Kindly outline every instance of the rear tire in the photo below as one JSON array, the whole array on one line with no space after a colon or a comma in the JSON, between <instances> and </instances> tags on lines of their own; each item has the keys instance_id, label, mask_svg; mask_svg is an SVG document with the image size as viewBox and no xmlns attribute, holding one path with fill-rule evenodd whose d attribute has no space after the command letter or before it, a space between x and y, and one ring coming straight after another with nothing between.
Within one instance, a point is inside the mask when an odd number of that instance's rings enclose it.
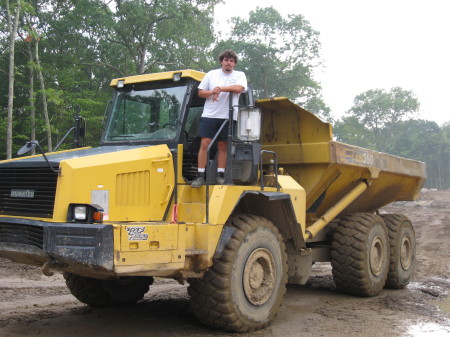
<instances>
[{"instance_id":1,"label":"rear tire","mask_svg":"<svg viewBox=\"0 0 450 337\"><path fill-rule=\"evenodd\" d=\"M387 288L396 289L403 289L408 285L415 266L415 257L416 247L415 232L410 220L406 216L398 214L388 214L382 216L388 229L390 244L390 259L389 270L386 285Z\"/></svg>"},{"instance_id":2,"label":"rear tire","mask_svg":"<svg viewBox=\"0 0 450 337\"><path fill-rule=\"evenodd\" d=\"M386 281L389 265L389 239L387 229L381 217L377 215L369 213L357 213L342 218L335 230L333 234L333 239L331 247L331 262L333 275L336 286L339 290L353 295L370 297L378 295L384 287Z\"/></svg>"},{"instance_id":3,"label":"rear tire","mask_svg":"<svg viewBox=\"0 0 450 337\"><path fill-rule=\"evenodd\" d=\"M235 229L220 257L214 261L213 265L204 275L202 279L191 279L188 291L191 298L191 306L198 319L207 326L233 332L245 332L254 331L266 327L276 315L286 291L287 275L287 257L281 235L276 227L267 219L252 215L240 215L231 218L226 225Z\"/></svg>"},{"instance_id":4,"label":"rear tire","mask_svg":"<svg viewBox=\"0 0 450 337\"><path fill-rule=\"evenodd\" d=\"M109 280L103 280L86 277L68 273L63 274L66 281L66 285L73 295L80 301L94 307L108 307L122 305L133 304L142 299L145 294L149 290L149 286L153 283L153 277L125 277Z\"/></svg>"}]
</instances>

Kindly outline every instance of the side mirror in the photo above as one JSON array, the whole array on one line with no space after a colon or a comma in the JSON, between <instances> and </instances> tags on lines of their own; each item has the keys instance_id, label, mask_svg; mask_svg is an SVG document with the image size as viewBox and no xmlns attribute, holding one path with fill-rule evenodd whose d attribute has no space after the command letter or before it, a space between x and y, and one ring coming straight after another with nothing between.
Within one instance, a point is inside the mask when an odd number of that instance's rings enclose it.
<instances>
[{"instance_id":1,"label":"side mirror","mask_svg":"<svg viewBox=\"0 0 450 337\"><path fill-rule=\"evenodd\" d=\"M55 173L60 173L60 171L59 169L55 169L49 161L47 157L44 152L40 146L38 141L36 140L30 140L32 141L28 141L17 153L17 155L22 155L27 153L31 151L35 148L37 147L42 154L50 169Z\"/></svg>"},{"instance_id":2,"label":"side mirror","mask_svg":"<svg viewBox=\"0 0 450 337\"><path fill-rule=\"evenodd\" d=\"M245 108L240 108L238 113L237 126L237 133L236 133L238 140L245 141L260 141L261 123L261 112L259 108L251 107L247 107Z\"/></svg>"},{"instance_id":3,"label":"side mirror","mask_svg":"<svg viewBox=\"0 0 450 337\"><path fill-rule=\"evenodd\" d=\"M30 152L36 148L37 145L38 147L38 141L36 140L31 140L33 141L28 141L17 153L19 156Z\"/></svg>"},{"instance_id":4,"label":"side mirror","mask_svg":"<svg viewBox=\"0 0 450 337\"><path fill-rule=\"evenodd\" d=\"M78 115L75 119L75 127L74 144L77 148L81 147L85 144L84 143L86 128L86 122L84 118Z\"/></svg>"}]
</instances>

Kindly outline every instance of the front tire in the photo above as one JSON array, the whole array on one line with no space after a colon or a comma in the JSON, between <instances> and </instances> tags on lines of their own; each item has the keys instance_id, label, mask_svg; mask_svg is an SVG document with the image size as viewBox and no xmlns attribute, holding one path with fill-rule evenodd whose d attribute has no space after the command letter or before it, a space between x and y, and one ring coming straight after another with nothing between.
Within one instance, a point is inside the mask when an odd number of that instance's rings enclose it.
<instances>
[{"instance_id":1,"label":"front tire","mask_svg":"<svg viewBox=\"0 0 450 337\"><path fill-rule=\"evenodd\" d=\"M246 332L258 330L267 326L275 316L281 304L286 291L287 275L287 257L281 235L276 227L267 219L253 215L241 215L232 217L226 225L235 229L223 252L219 258L215 260L212 267L204 274L203 278L190 280L188 291L191 298L191 306L198 319L207 326L233 332Z\"/></svg>"},{"instance_id":2,"label":"front tire","mask_svg":"<svg viewBox=\"0 0 450 337\"><path fill-rule=\"evenodd\" d=\"M337 288L342 291L353 295L370 297L378 295L384 287L387 277L389 265L389 239L387 229L385 224L380 216L369 213L358 213L342 218L335 230L333 234L333 239L331 247L331 260L333 277Z\"/></svg>"},{"instance_id":3,"label":"front tire","mask_svg":"<svg viewBox=\"0 0 450 337\"><path fill-rule=\"evenodd\" d=\"M115 279L103 280L86 277L68 273L63 274L66 281L66 285L73 295L80 301L94 307L109 307L113 306L133 304L142 298L148 291L150 286L153 282L153 277L123 277Z\"/></svg>"},{"instance_id":4,"label":"front tire","mask_svg":"<svg viewBox=\"0 0 450 337\"><path fill-rule=\"evenodd\" d=\"M415 262L416 242L414 229L410 221L406 216L398 214L388 214L382 216L389 232L390 248L390 258L389 271L386 283L386 288L397 289L403 289L408 285L414 269Z\"/></svg>"}]
</instances>

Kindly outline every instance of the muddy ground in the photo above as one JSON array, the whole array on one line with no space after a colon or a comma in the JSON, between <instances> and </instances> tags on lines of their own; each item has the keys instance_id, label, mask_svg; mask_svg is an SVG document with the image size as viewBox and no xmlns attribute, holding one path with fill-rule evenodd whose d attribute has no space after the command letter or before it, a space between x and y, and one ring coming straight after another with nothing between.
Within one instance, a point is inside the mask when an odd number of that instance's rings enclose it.
<instances>
[{"instance_id":1,"label":"muddy ground","mask_svg":"<svg viewBox=\"0 0 450 337\"><path fill-rule=\"evenodd\" d=\"M314 267L314 275L306 286L288 286L286 297L277 317L267 329L249 334L232 334L208 329L199 324L189 308L189 301L186 288L173 281L158 279L142 301L133 306L105 309L92 308L78 302L69 292L60 274L46 278L38 268L14 264L5 259L0 259L0 337L32 336L94 336L99 337L142 336L316 336L352 337L357 336L450 336L450 191L424 191L419 201L395 203L383 209L384 213L401 213L409 216L415 227L417 242L417 261L415 273L409 286L403 290L384 290L380 296L372 298L358 298L338 293L334 287L329 264L319 264Z\"/></svg>"}]
</instances>

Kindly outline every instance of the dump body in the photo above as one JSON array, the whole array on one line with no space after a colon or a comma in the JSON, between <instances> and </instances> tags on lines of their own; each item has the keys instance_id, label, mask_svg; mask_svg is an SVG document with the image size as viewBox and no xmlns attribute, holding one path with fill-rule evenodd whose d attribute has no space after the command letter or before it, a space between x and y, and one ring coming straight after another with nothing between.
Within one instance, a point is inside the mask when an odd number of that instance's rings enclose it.
<instances>
[{"instance_id":1,"label":"dump body","mask_svg":"<svg viewBox=\"0 0 450 337\"><path fill-rule=\"evenodd\" d=\"M284 173L292 176L306 191L306 207L309 219L318 218L334 205L353 188L362 181L367 181L368 189L342 211L341 213L372 212L389 203L402 200L414 200L418 198L420 190L426 177L426 167L424 163L366 149L334 141L332 137L332 128L330 124L322 122L319 118L285 98L276 98L257 101L257 105L261 108L263 121L262 130L262 145L263 149L276 152L279 166L284 167Z\"/></svg>"}]
</instances>

